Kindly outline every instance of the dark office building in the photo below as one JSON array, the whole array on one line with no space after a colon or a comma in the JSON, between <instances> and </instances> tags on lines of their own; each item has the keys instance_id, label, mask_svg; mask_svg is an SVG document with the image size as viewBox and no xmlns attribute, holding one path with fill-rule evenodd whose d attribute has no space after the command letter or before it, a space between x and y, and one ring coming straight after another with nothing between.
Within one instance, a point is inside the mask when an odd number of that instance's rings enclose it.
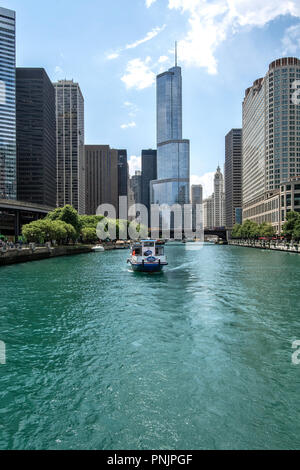
<instances>
[{"instance_id":1,"label":"dark office building","mask_svg":"<svg viewBox=\"0 0 300 470\"><path fill-rule=\"evenodd\" d=\"M118 193L119 197L128 195L128 167L127 154L127 150L118 150Z\"/></svg>"},{"instance_id":2,"label":"dark office building","mask_svg":"<svg viewBox=\"0 0 300 470\"><path fill-rule=\"evenodd\" d=\"M86 179L85 187L86 189L86 197L85 206L87 215L95 215L99 206L103 204L112 204L116 210L116 215L117 217L118 201L118 151L110 148L108 145L85 145L85 157Z\"/></svg>"},{"instance_id":3,"label":"dark office building","mask_svg":"<svg viewBox=\"0 0 300 470\"><path fill-rule=\"evenodd\" d=\"M202 185L192 185L191 188L191 192L192 214L192 226L193 230L196 230L201 222L201 218L202 214L198 206L202 206L203 202L203 189ZM200 220L198 220L199 218L199 214L200 216Z\"/></svg>"},{"instance_id":4,"label":"dark office building","mask_svg":"<svg viewBox=\"0 0 300 470\"><path fill-rule=\"evenodd\" d=\"M132 176L130 182L132 191L134 195L134 200L135 204L141 204L142 202L142 176L141 171L137 171L136 170L135 175Z\"/></svg>"},{"instance_id":5,"label":"dark office building","mask_svg":"<svg viewBox=\"0 0 300 470\"><path fill-rule=\"evenodd\" d=\"M157 151L150 149L148 150L142 150L142 204L148 208L149 220L150 225L150 216L151 212L150 201L150 182L156 180L157 180Z\"/></svg>"},{"instance_id":6,"label":"dark office building","mask_svg":"<svg viewBox=\"0 0 300 470\"><path fill-rule=\"evenodd\" d=\"M236 222L241 222L237 219L238 209L242 208L242 129L233 129L226 135L225 142L225 199L226 227L229 229L233 228Z\"/></svg>"},{"instance_id":7,"label":"dark office building","mask_svg":"<svg viewBox=\"0 0 300 470\"><path fill-rule=\"evenodd\" d=\"M56 129L55 106L55 93L54 88L44 68L16 68L16 132L17 154L17 196L18 200L55 207L56 203Z\"/></svg>"}]
</instances>

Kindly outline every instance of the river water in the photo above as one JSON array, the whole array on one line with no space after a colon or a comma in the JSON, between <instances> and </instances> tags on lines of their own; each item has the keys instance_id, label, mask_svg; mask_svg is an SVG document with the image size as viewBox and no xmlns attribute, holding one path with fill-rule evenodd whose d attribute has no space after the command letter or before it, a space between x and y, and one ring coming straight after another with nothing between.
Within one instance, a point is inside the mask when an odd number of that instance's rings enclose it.
<instances>
[{"instance_id":1,"label":"river water","mask_svg":"<svg viewBox=\"0 0 300 470\"><path fill-rule=\"evenodd\" d=\"M189 251L183 246L166 247L169 266L162 275L147 275L130 272L126 264L127 250L60 258L0 268L0 340L6 343L6 365L0 365L0 449L245 449L300 449L300 366L292 363L292 342L300 339L300 257L296 254L263 251L237 247L207 245L200 251Z\"/></svg>"}]
</instances>

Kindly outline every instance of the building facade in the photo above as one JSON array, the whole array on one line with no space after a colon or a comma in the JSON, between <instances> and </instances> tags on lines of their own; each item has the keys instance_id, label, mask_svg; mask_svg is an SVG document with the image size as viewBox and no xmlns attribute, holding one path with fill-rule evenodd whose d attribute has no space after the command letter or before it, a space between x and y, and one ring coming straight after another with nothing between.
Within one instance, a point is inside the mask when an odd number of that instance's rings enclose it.
<instances>
[{"instance_id":1,"label":"building facade","mask_svg":"<svg viewBox=\"0 0 300 470\"><path fill-rule=\"evenodd\" d=\"M241 222L240 212L242 207L242 129L233 129L225 136L225 220L227 229L232 229L235 224Z\"/></svg>"},{"instance_id":2,"label":"building facade","mask_svg":"<svg viewBox=\"0 0 300 470\"><path fill-rule=\"evenodd\" d=\"M118 193L119 197L129 196L128 195L128 165L127 150L124 149L116 151L118 152Z\"/></svg>"},{"instance_id":3,"label":"building facade","mask_svg":"<svg viewBox=\"0 0 300 470\"><path fill-rule=\"evenodd\" d=\"M203 201L203 221L204 229L213 229L214 227L214 193L213 195L209 197Z\"/></svg>"},{"instance_id":4,"label":"building facade","mask_svg":"<svg viewBox=\"0 0 300 470\"><path fill-rule=\"evenodd\" d=\"M81 214L85 214L85 173L84 150L84 99L78 83L76 83L72 80L62 80L54 84L56 96L56 143L57 147L56 151L57 159L57 206L62 207L67 204L71 205Z\"/></svg>"},{"instance_id":5,"label":"building facade","mask_svg":"<svg viewBox=\"0 0 300 470\"><path fill-rule=\"evenodd\" d=\"M281 226L283 225L286 219L287 213L290 211L294 211L300 213L300 177L295 177L286 182L281 183L280 194L280 214Z\"/></svg>"},{"instance_id":6,"label":"building facade","mask_svg":"<svg viewBox=\"0 0 300 470\"><path fill-rule=\"evenodd\" d=\"M142 204L142 172L140 171L136 171L134 175L130 178L131 189L133 193L134 203L137 204Z\"/></svg>"},{"instance_id":7,"label":"building facade","mask_svg":"<svg viewBox=\"0 0 300 470\"><path fill-rule=\"evenodd\" d=\"M203 207L202 209L203 201L203 189L202 185L192 185L191 188L191 193L192 215L192 227L194 231L196 229L198 224L202 224L203 222ZM197 220L197 215L199 219L199 215L202 220ZM201 209L202 210L198 210L200 205Z\"/></svg>"},{"instance_id":8,"label":"building facade","mask_svg":"<svg viewBox=\"0 0 300 470\"><path fill-rule=\"evenodd\" d=\"M214 227L225 227L225 202L224 183L224 179L223 175L219 166L218 165L217 171L214 178L214 198L213 196L214 204Z\"/></svg>"},{"instance_id":9,"label":"building facade","mask_svg":"<svg viewBox=\"0 0 300 470\"><path fill-rule=\"evenodd\" d=\"M18 200L55 207L56 203L56 127L55 104L55 90L45 70L41 68L16 68L16 112L17 116L16 123L17 159L17 196Z\"/></svg>"},{"instance_id":10,"label":"building facade","mask_svg":"<svg viewBox=\"0 0 300 470\"><path fill-rule=\"evenodd\" d=\"M16 58L16 16L14 11L0 7L0 198L16 200L17 194L16 167L16 80L15 76Z\"/></svg>"},{"instance_id":11,"label":"building facade","mask_svg":"<svg viewBox=\"0 0 300 470\"><path fill-rule=\"evenodd\" d=\"M279 211L280 202L279 197L281 183L287 181L300 175L300 108L293 99L297 85L296 80L300 80L300 59L288 57L275 60L269 65L269 69L264 78L257 79L252 86L246 90L243 108L243 220L250 218L259 223L270 221L276 231L280 231L281 222Z\"/></svg>"},{"instance_id":12,"label":"building facade","mask_svg":"<svg viewBox=\"0 0 300 470\"><path fill-rule=\"evenodd\" d=\"M142 150L142 179L141 183L142 187L142 204L148 209L148 213L149 217L148 224L150 227L151 223L151 208L150 189L150 185L151 181L157 180L157 151L150 149L148 150Z\"/></svg>"},{"instance_id":13,"label":"building facade","mask_svg":"<svg viewBox=\"0 0 300 470\"><path fill-rule=\"evenodd\" d=\"M177 204L183 205L189 203L190 191L190 144L188 140L182 139L182 86L181 67L176 66L157 76L157 180L152 181L151 186L151 202L160 205L167 204L170 206Z\"/></svg>"},{"instance_id":14,"label":"building facade","mask_svg":"<svg viewBox=\"0 0 300 470\"><path fill-rule=\"evenodd\" d=\"M119 157L118 150L110 149L109 145L85 145L85 167L86 181L85 185L86 191L86 201L85 206L87 215L96 215L98 207L103 204L112 204L116 211L116 217L118 217L118 195L119 187L118 183Z\"/></svg>"}]
</instances>

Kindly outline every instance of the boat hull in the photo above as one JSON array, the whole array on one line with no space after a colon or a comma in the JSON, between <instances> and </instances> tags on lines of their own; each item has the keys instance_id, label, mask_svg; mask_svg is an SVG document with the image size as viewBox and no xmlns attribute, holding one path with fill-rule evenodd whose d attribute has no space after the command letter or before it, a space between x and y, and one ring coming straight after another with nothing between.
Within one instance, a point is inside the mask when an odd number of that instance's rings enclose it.
<instances>
[{"instance_id":1,"label":"boat hull","mask_svg":"<svg viewBox=\"0 0 300 470\"><path fill-rule=\"evenodd\" d=\"M134 263L130 262L132 269L135 272L140 272L153 273L160 272L164 269L162 268L168 264L149 263L143 263L145 264L139 263Z\"/></svg>"}]
</instances>

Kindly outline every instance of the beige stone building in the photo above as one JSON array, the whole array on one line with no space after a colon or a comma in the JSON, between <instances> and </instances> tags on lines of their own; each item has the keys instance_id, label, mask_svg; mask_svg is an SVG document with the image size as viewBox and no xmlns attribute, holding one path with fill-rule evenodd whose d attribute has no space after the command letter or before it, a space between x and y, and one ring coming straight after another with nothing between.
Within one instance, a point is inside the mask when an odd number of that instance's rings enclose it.
<instances>
[{"instance_id":1,"label":"beige stone building","mask_svg":"<svg viewBox=\"0 0 300 470\"><path fill-rule=\"evenodd\" d=\"M276 60L269 65L269 69L264 78L257 79L250 88L246 90L243 106L243 205L243 220L250 219L259 223L268 222L272 224L278 233L280 232L282 220L281 209L286 212L287 208L281 207L282 200L280 195L282 182L295 178L300 175L300 106L296 104L293 99L295 92L295 81L300 79L300 59L290 57Z\"/></svg>"}]
</instances>

